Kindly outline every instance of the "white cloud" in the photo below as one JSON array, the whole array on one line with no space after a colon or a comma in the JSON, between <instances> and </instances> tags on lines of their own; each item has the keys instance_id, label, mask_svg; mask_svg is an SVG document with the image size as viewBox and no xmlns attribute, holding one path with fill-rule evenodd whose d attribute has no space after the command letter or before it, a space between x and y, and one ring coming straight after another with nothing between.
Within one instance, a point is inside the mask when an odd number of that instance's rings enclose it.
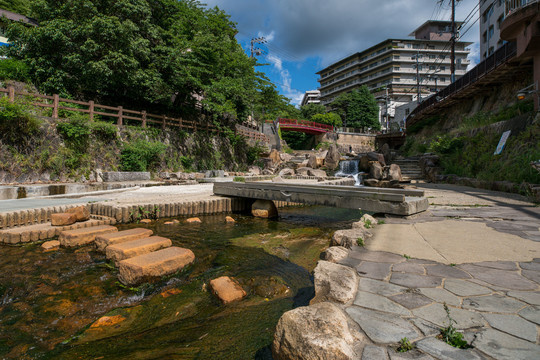
<instances>
[{"instance_id":1,"label":"white cloud","mask_svg":"<svg viewBox=\"0 0 540 360\"><path fill-rule=\"evenodd\" d=\"M285 96L290 99L293 104L298 105L300 104L303 97L304 93L296 89L292 88L292 80L290 72L286 69L283 68L283 63L282 59L275 55L269 54L266 58L272 65L279 74L281 82L278 84L282 91Z\"/></svg>"}]
</instances>

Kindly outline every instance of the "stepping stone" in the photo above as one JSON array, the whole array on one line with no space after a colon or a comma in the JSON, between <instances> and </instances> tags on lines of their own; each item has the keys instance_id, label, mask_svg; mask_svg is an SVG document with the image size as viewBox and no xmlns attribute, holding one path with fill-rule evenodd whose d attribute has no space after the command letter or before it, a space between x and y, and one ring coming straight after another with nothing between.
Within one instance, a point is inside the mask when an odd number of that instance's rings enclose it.
<instances>
[{"instance_id":1,"label":"stepping stone","mask_svg":"<svg viewBox=\"0 0 540 360\"><path fill-rule=\"evenodd\" d=\"M54 213L56 214L51 214L51 222L52 226L65 226L74 224L77 220L77 215L73 213Z\"/></svg>"},{"instance_id":2,"label":"stepping stone","mask_svg":"<svg viewBox=\"0 0 540 360\"><path fill-rule=\"evenodd\" d=\"M104 251L108 246L130 241L149 237L153 234L152 230L144 228L135 228L133 229L125 230L114 233L106 234L97 236L95 241L98 251Z\"/></svg>"},{"instance_id":3,"label":"stepping stone","mask_svg":"<svg viewBox=\"0 0 540 360\"><path fill-rule=\"evenodd\" d=\"M145 280L172 274L190 264L195 260L195 256L191 250L178 247L171 247L150 253L123 260L119 264L119 280L126 285L131 285L139 283Z\"/></svg>"},{"instance_id":4,"label":"stepping stone","mask_svg":"<svg viewBox=\"0 0 540 360\"><path fill-rule=\"evenodd\" d=\"M172 240L158 236L151 236L153 237L148 237L107 246L106 251L106 255L107 259L110 259L117 263L122 260L145 254L172 246Z\"/></svg>"},{"instance_id":5,"label":"stepping stone","mask_svg":"<svg viewBox=\"0 0 540 360\"><path fill-rule=\"evenodd\" d=\"M209 283L213 293L225 304L243 299L247 295L243 288L240 286L236 280L226 276L221 277L216 279L211 280Z\"/></svg>"},{"instance_id":6,"label":"stepping stone","mask_svg":"<svg viewBox=\"0 0 540 360\"><path fill-rule=\"evenodd\" d=\"M60 242L56 240L53 240L51 241L44 242L41 246L42 248L45 252L49 251L53 251L58 250L60 246Z\"/></svg>"},{"instance_id":7,"label":"stepping stone","mask_svg":"<svg viewBox=\"0 0 540 360\"><path fill-rule=\"evenodd\" d=\"M94 242L97 236L109 233L118 232L118 229L113 226L103 225L99 226L63 231L61 232L58 240L60 241L61 246L68 247L73 247L77 246L84 245Z\"/></svg>"}]
</instances>

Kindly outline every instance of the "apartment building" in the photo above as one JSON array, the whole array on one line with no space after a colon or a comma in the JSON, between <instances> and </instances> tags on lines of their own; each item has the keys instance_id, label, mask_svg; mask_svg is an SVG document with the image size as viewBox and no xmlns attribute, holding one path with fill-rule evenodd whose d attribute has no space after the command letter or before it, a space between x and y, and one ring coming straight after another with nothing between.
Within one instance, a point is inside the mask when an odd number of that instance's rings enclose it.
<instances>
[{"instance_id":1,"label":"apartment building","mask_svg":"<svg viewBox=\"0 0 540 360\"><path fill-rule=\"evenodd\" d=\"M500 37L500 26L505 17L505 0L479 0L480 2L479 10L480 14L480 54L481 60L484 60L505 43Z\"/></svg>"},{"instance_id":2,"label":"apartment building","mask_svg":"<svg viewBox=\"0 0 540 360\"><path fill-rule=\"evenodd\" d=\"M318 90L310 90L305 92L304 96L301 103L301 106L304 106L308 104L319 104L320 102L320 91Z\"/></svg>"},{"instance_id":3,"label":"apartment building","mask_svg":"<svg viewBox=\"0 0 540 360\"><path fill-rule=\"evenodd\" d=\"M321 96L321 103L327 106L341 94L351 91L365 84L379 100L381 124L385 125L393 120L395 107L427 97L451 83L450 49L451 29L451 21L436 21L430 20L423 24L409 35L414 38L406 39L388 39L361 52L356 53L336 62L318 72ZM455 48L456 62L456 79L465 74L467 67L470 63L468 59L469 49L466 48L472 43L464 42L457 42Z\"/></svg>"}]
</instances>

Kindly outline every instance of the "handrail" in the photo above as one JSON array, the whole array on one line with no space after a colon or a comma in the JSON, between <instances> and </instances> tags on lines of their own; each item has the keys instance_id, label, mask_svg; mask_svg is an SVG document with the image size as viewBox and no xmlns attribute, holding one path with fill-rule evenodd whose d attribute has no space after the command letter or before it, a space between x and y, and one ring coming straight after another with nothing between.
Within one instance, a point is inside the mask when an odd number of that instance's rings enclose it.
<instances>
[{"instance_id":1,"label":"handrail","mask_svg":"<svg viewBox=\"0 0 540 360\"><path fill-rule=\"evenodd\" d=\"M517 47L515 42L508 42L492 54L487 58L457 80L435 94L424 100L410 113L406 120L406 122L412 121L415 115L432 106L472 84L501 65L507 62L508 60L516 55Z\"/></svg>"},{"instance_id":2,"label":"handrail","mask_svg":"<svg viewBox=\"0 0 540 360\"><path fill-rule=\"evenodd\" d=\"M88 102L62 98L57 94L52 95L36 94L20 91L16 91L12 85L5 88L0 88L0 96L7 96L10 102L14 102L17 96L30 98L34 106L52 110L52 118L56 120L60 117L60 110L63 110L88 114L90 121L94 121L94 116L102 116L116 119L116 125L121 126L124 124L124 120L132 120L139 121L142 127L147 127L148 123L155 124L159 124L164 128L167 126L173 126L188 130L212 132L219 134L221 130L212 123L172 117L148 113L144 110L141 111L137 110L124 109L121 105L116 107L94 103L94 101L88 101ZM249 128L239 130L235 127L233 130L240 135L257 140L269 142L265 135ZM69 106L71 104L79 105L87 108L80 108Z\"/></svg>"},{"instance_id":3,"label":"handrail","mask_svg":"<svg viewBox=\"0 0 540 360\"><path fill-rule=\"evenodd\" d=\"M290 125L296 125L302 127L306 127L317 128L332 131L330 130L334 130L332 125L323 124L311 121L306 120L290 119L284 118L280 118L278 119L281 126L281 124Z\"/></svg>"}]
</instances>

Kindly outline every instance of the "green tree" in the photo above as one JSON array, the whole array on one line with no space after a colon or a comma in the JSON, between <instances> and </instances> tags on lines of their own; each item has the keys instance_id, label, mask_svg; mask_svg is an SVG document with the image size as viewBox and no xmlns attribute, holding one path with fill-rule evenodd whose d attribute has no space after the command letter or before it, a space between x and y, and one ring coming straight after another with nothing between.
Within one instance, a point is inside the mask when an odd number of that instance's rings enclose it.
<instances>
[{"instance_id":1,"label":"green tree","mask_svg":"<svg viewBox=\"0 0 540 360\"><path fill-rule=\"evenodd\" d=\"M341 117L337 114L333 112L328 112L330 113L320 114L316 114L311 117L311 121L312 121L323 124L331 125L335 127L339 127L342 126L342 122Z\"/></svg>"},{"instance_id":2,"label":"green tree","mask_svg":"<svg viewBox=\"0 0 540 360\"><path fill-rule=\"evenodd\" d=\"M18 13L23 15L27 15L30 9L31 0L0 0L0 8L6 10Z\"/></svg>"},{"instance_id":3,"label":"green tree","mask_svg":"<svg viewBox=\"0 0 540 360\"><path fill-rule=\"evenodd\" d=\"M307 120L313 121L312 117L317 114L325 114L326 112L326 108L324 105L320 104L309 104L305 105L300 108L302 115L303 118Z\"/></svg>"},{"instance_id":4,"label":"green tree","mask_svg":"<svg viewBox=\"0 0 540 360\"><path fill-rule=\"evenodd\" d=\"M90 98L129 105L168 107L193 110L199 102L212 113L242 118L249 114L261 79L254 69L255 60L248 58L234 37L237 32L235 25L223 11L217 8L207 9L196 0L35 0L30 14L40 22L40 27L25 27L18 24L11 25L8 36L15 44L9 48L9 56L22 60L29 66L32 79L42 92L57 93L78 98Z\"/></svg>"},{"instance_id":5,"label":"green tree","mask_svg":"<svg viewBox=\"0 0 540 360\"><path fill-rule=\"evenodd\" d=\"M340 116L346 126L365 129L368 128L379 130L381 126L378 119L379 108L375 99L366 86L362 86L357 90L340 95L335 101L331 103L331 108L335 110Z\"/></svg>"}]
</instances>

